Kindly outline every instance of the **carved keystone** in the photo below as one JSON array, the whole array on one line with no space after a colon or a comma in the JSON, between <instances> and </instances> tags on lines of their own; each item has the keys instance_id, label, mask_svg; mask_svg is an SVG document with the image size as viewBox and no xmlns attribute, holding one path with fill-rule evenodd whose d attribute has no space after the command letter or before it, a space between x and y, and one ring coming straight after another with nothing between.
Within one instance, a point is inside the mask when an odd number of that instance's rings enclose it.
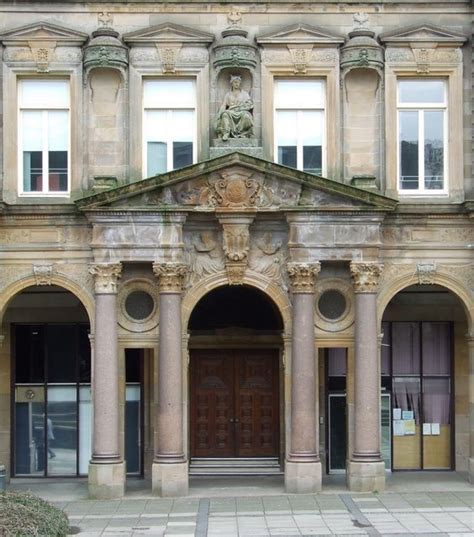
<instances>
[{"instance_id":1,"label":"carved keystone","mask_svg":"<svg viewBox=\"0 0 474 537\"><path fill-rule=\"evenodd\" d=\"M89 266L89 273L94 276L95 284L95 294L115 294L117 291L117 283L121 276L122 267L121 263L98 263Z\"/></svg>"},{"instance_id":2,"label":"carved keystone","mask_svg":"<svg viewBox=\"0 0 474 537\"><path fill-rule=\"evenodd\" d=\"M306 294L314 293L315 289L315 280L321 269L321 265L319 262L311 263L301 263L291 262L287 264L287 270L290 280L291 289L293 293L308 293Z\"/></svg>"},{"instance_id":3,"label":"carved keystone","mask_svg":"<svg viewBox=\"0 0 474 537\"><path fill-rule=\"evenodd\" d=\"M158 280L159 292L162 293L181 293L184 288L184 282L188 272L187 264L174 262L168 262L164 263L156 262L153 265L153 271Z\"/></svg>"},{"instance_id":4,"label":"carved keystone","mask_svg":"<svg viewBox=\"0 0 474 537\"><path fill-rule=\"evenodd\" d=\"M350 271L353 282L355 293L376 293L378 289L378 285L383 268L383 264L376 262L364 262L360 263L354 262L350 262Z\"/></svg>"}]
</instances>

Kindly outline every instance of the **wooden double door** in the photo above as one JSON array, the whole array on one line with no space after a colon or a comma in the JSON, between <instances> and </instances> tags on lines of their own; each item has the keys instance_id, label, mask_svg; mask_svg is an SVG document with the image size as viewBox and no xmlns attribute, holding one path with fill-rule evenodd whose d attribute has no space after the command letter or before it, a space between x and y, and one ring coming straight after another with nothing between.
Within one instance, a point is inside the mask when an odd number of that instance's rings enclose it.
<instances>
[{"instance_id":1,"label":"wooden double door","mask_svg":"<svg viewBox=\"0 0 474 537\"><path fill-rule=\"evenodd\" d=\"M279 364L278 349L213 349L211 350L192 350L190 362L190 379L191 457L260 457L279 456Z\"/></svg>"}]
</instances>

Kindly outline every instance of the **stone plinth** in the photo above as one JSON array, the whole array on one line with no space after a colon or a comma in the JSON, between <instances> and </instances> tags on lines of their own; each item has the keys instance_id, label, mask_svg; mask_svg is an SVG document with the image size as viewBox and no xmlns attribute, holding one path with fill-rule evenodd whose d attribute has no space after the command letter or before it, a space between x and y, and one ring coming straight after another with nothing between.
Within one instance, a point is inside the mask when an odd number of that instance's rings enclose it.
<instances>
[{"instance_id":1,"label":"stone plinth","mask_svg":"<svg viewBox=\"0 0 474 537\"><path fill-rule=\"evenodd\" d=\"M259 158L263 158L263 148L257 144L259 144L259 140L255 138L231 138L225 141L221 139L214 139L213 142L212 147L210 147L210 158L214 158L235 152L238 152Z\"/></svg>"},{"instance_id":2,"label":"stone plinth","mask_svg":"<svg viewBox=\"0 0 474 537\"><path fill-rule=\"evenodd\" d=\"M124 462L107 464L100 464L90 463L88 473L88 484L89 498L94 499L105 500L119 498L123 497L125 492L125 479L126 471Z\"/></svg>"},{"instance_id":3,"label":"stone plinth","mask_svg":"<svg viewBox=\"0 0 474 537\"><path fill-rule=\"evenodd\" d=\"M189 488L188 483L188 462L176 463L162 463L154 462L152 466L152 490L153 494L163 497L174 497L187 496Z\"/></svg>"},{"instance_id":4,"label":"stone plinth","mask_svg":"<svg viewBox=\"0 0 474 537\"><path fill-rule=\"evenodd\" d=\"M304 494L309 494L321 491L322 485L322 470L321 461L306 463L286 461L285 468L285 490L287 493Z\"/></svg>"},{"instance_id":5,"label":"stone plinth","mask_svg":"<svg viewBox=\"0 0 474 537\"><path fill-rule=\"evenodd\" d=\"M385 466L384 462L358 462L349 460L347 463L347 485L350 490L356 492L383 492L385 489Z\"/></svg>"}]
</instances>

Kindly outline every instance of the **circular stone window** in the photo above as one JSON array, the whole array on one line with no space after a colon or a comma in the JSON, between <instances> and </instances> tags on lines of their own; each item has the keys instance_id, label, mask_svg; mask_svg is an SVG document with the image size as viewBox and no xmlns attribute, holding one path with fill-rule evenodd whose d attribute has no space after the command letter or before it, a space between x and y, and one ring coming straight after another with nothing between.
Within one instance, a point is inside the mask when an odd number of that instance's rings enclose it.
<instances>
[{"instance_id":1,"label":"circular stone window","mask_svg":"<svg viewBox=\"0 0 474 537\"><path fill-rule=\"evenodd\" d=\"M342 317L346 310L347 304L345 296L339 291L334 289L330 289L322 293L318 302L318 308L321 315L329 320L334 321Z\"/></svg>"},{"instance_id":2,"label":"circular stone window","mask_svg":"<svg viewBox=\"0 0 474 537\"><path fill-rule=\"evenodd\" d=\"M154 307L154 300L150 294L141 290L131 292L126 298L125 303L125 309L128 316L137 321L143 321L149 317L153 313Z\"/></svg>"}]
</instances>

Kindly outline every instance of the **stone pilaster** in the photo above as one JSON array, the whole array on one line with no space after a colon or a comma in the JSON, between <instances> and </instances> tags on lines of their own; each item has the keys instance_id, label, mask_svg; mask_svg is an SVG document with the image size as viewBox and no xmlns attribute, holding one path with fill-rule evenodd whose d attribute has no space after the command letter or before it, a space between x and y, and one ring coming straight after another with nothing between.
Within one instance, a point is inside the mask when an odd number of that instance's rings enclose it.
<instances>
[{"instance_id":1,"label":"stone pilaster","mask_svg":"<svg viewBox=\"0 0 474 537\"><path fill-rule=\"evenodd\" d=\"M183 426L182 347L181 312L181 295L187 271L187 265L179 263L153 263L153 270L158 280L159 294L159 304L160 330L157 372L157 407L155 427L155 450L152 468L152 491L161 496L185 496L188 492L188 464L184 451Z\"/></svg>"},{"instance_id":2,"label":"stone pilaster","mask_svg":"<svg viewBox=\"0 0 474 537\"><path fill-rule=\"evenodd\" d=\"M468 475L470 483L474 485L474 334L467 335L469 358L469 420L470 448L468 464Z\"/></svg>"},{"instance_id":3,"label":"stone pilaster","mask_svg":"<svg viewBox=\"0 0 474 537\"><path fill-rule=\"evenodd\" d=\"M120 454L119 427L119 382L116 302L117 282L121 275L121 263L99 263L90 266L89 271L95 278L95 329L93 361L93 436L92 457L89 467L89 494L91 498L104 499L116 498L124 495L125 485L125 465Z\"/></svg>"},{"instance_id":4,"label":"stone pilaster","mask_svg":"<svg viewBox=\"0 0 474 537\"><path fill-rule=\"evenodd\" d=\"M320 270L320 263L289 263L287 267L293 298L293 316L291 384L291 422L290 447L285 467L285 488L288 493L313 493L321 490L321 463L319 457L319 438L317 426L316 406L317 374L318 370L315 363L314 324L314 297L315 279Z\"/></svg>"},{"instance_id":5,"label":"stone pilaster","mask_svg":"<svg viewBox=\"0 0 474 537\"><path fill-rule=\"evenodd\" d=\"M353 262L350 266L350 270L353 281L355 294L355 411L354 444L353 452L347 468L347 479L350 490L357 491L382 491L385 487L385 467L381 459L380 448L380 376L376 300L379 280L384 266L376 262L357 263Z\"/></svg>"}]
</instances>

